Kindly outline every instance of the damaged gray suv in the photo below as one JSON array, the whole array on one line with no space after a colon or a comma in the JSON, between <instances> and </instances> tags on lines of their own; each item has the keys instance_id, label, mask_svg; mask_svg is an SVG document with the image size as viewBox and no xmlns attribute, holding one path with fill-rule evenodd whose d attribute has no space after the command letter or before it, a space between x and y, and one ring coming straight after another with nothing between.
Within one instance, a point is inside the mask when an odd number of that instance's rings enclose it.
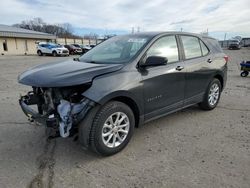
<instances>
[{"instance_id":1,"label":"damaged gray suv","mask_svg":"<svg viewBox=\"0 0 250 188\"><path fill-rule=\"evenodd\" d=\"M58 63L43 64L30 69L18 76L19 83L33 87L31 91L20 98L19 102L23 112L27 115L29 120L45 125L50 132L49 138L60 136L65 138L73 136L77 137L82 146L102 155L112 155L122 150L128 143L132 136L135 127L138 127L144 123L198 103L202 109L211 110L215 108L219 101L221 93L226 83L228 57L223 53L217 41L210 37L180 32L150 32L114 37L100 44L79 58Z\"/></svg>"}]
</instances>

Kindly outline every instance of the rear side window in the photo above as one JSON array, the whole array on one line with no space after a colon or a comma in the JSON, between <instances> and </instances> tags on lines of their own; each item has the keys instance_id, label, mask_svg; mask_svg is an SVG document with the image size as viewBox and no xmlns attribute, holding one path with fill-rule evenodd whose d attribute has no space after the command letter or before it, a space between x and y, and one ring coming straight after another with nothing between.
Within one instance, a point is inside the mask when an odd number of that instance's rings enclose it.
<instances>
[{"instance_id":1,"label":"rear side window","mask_svg":"<svg viewBox=\"0 0 250 188\"><path fill-rule=\"evenodd\" d=\"M217 40L212 38L204 37L203 38L203 39L206 43L211 51L216 53L220 53L223 52Z\"/></svg>"},{"instance_id":2,"label":"rear side window","mask_svg":"<svg viewBox=\"0 0 250 188\"><path fill-rule=\"evenodd\" d=\"M182 41L184 49L186 59L194 58L199 57L203 56L202 55L201 47L200 46L199 39L195 37L191 36L181 36Z\"/></svg>"},{"instance_id":3,"label":"rear side window","mask_svg":"<svg viewBox=\"0 0 250 188\"><path fill-rule=\"evenodd\" d=\"M179 61L179 57L177 44L175 36L166 36L159 39L151 46L147 52L147 57L152 56L158 56L165 57L168 59L168 63L171 63Z\"/></svg>"},{"instance_id":4,"label":"rear side window","mask_svg":"<svg viewBox=\"0 0 250 188\"><path fill-rule=\"evenodd\" d=\"M205 44L200 40L200 42L202 53L203 56L207 55L209 52L209 51Z\"/></svg>"}]
</instances>

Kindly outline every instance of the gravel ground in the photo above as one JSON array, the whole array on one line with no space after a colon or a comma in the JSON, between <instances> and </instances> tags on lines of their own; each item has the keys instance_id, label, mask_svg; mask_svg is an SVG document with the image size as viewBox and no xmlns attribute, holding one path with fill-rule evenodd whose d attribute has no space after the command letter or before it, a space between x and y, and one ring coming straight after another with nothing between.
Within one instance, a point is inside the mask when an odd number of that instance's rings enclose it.
<instances>
[{"instance_id":1,"label":"gravel ground","mask_svg":"<svg viewBox=\"0 0 250 188\"><path fill-rule=\"evenodd\" d=\"M79 144L71 139L58 138L50 141L46 141L44 127L39 126L29 123L20 108L17 101L20 93L25 93L30 88L17 84L17 75L33 65L53 61L60 61L71 57L57 57L17 56L0 56L0 63L1 70L0 79L0 188L33 187L53 187L57 188L68 187L169 187L203 187L229 187L250 188L250 75L246 78L240 77L239 62L246 59L250 60L250 49L225 51L230 57L227 86L223 93L218 107L212 111L202 111L196 106L189 108L154 121L136 130L132 139L127 147L121 152L114 156L103 158L82 149Z\"/></svg>"}]
</instances>

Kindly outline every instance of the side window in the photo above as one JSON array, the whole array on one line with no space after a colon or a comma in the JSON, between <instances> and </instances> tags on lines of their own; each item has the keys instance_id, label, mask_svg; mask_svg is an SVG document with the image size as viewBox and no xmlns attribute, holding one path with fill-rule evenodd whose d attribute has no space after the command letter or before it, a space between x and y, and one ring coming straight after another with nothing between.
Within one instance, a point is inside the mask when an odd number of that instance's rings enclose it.
<instances>
[{"instance_id":1,"label":"side window","mask_svg":"<svg viewBox=\"0 0 250 188\"><path fill-rule=\"evenodd\" d=\"M202 55L204 56L208 54L209 52L208 48L205 46L204 42L200 40L200 43L202 51Z\"/></svg>"},{"instance_id":2,"label":"side window","mask_svg":"<svg viewBox=\"0 0 250 188\"><path fill-rule=\"evenodd\" d=\"M153 44L147 52L147 57L152 56L160 56L165 57L168 59L168 63L172 63L178 61L179 59L178 49L176 40L175 36L167 36L159 39Z\"/></svg>"},{"instance_id":3,"label":"side window","mask_svg":"<svg viewBox=\"0 0 250 188\"><path fill-rule=\"evenodd\" d=\"M201 57L202 55L201 49L199 41L199 39L195 37L189 36L181 36L182 41L184 49L186 59L194 58L197 57Z\"/></svg>"}]
</instances>

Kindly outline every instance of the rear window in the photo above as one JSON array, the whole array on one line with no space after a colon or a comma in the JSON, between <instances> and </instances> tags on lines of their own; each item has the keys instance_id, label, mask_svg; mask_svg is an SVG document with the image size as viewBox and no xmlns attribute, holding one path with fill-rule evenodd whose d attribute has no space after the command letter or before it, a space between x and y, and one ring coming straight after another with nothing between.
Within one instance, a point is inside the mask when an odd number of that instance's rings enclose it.
<instances>
[{"instance_id":1,"label":"rear window","mask_svg":"<svg viewBox=\"0 0 250 188\"><path fill-rule=\"evenodd\" d=\"M208 46L211 51L217 53L221 53L223 52L217 40L212 38L204 37L203 38L203 39Z\"/></svg>"},{"instance_id":2,"label":"rear window","mask_svg":"<svg viewBox=\"0 0 250 188\"><path fill-rule=\"evenodd\" d=\"M200 43L198 38L197 37L189 36L181 36L182 41L184 49L186 59L196 58L197 57L201 57L202 55Z\"/></svg>"}]
</instances>

